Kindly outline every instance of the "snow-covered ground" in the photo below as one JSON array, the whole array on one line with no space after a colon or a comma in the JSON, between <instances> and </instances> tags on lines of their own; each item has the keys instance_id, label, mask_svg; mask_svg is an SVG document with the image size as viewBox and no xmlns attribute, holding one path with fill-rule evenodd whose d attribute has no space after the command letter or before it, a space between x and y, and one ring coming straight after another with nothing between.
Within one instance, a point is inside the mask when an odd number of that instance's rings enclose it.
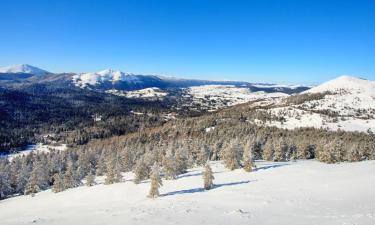
<instances>
[{"instance_id":1,"label":"snow-covered ground","mask_svg":"<svg viewBox=\"0 0 375 225\"><path fill-rule=\"evenodd\" d=\"M155 200L146 198L150 184L146 181L138 185L130 181L132 174L126 174L126 182L110 185L99 184L92 187L79 187L55 194L49 190L39 193L35 197L25 196L11 198L0 201L1 225L44 224L83 224L87 225L96 224L153 224L157 225L194 224L261 224L265 225L272 224L305 225L309 224L330 225L375 225L375 161L367 161L355 163L325 164L313 161L283 162L257 162L258 169L254 172L247 173L242 170L229 171L222 166L220 162L212 162L215 179L215 188L208 191L202 190L202 181L201 168L194 168L187 173L179 176L178 180L163 180L164 184L160 190L161 196Z\"/></svg>"},{"instance_id":2,"label":"snow-covered ground","mask_svg":"<svg viewBox=\"0 0 375 225\"><path fill-rule=\"evenodd\" d=\"M209 109L218 109L257 100L262 100L268 102L279 102L279 100L290 95L281 92L267 93L263 91L252 92L249 88L243 87L237 87L233 85L203 85L201 86L194 86L186 89L186 95L193 98L191 104L196 105L198 104L205 107Z\"/></svg>"},{"instance_id":3,"label":"snow-covered ground","mask_svg":"<svg viewBox=\"0 0 375 225\"><path fill-rule=\"evenodd\" d=\"M292 129L300 127L304 127L327 128L331 130L360 131L366 132L369 131L375 132L375 81L371 81L349 76L342 76L317 86L302 93L307 95L321 93L322 97L317 99L305 97L306 101L297 104L287 103L287 99L272 106L272 108L266 110L272 115L279 118L283 117L283 121L274 120L268 121L265 125L281 127L281 128ZM299 97L297 95L292 97Z\"/></svg>"},{"instance_id":4,"label":"snow-covered ground","mask_svg":"<svg viewBox=\"0 0 375 225\"><path fill-rule=\"evenodd\" d=\"M38 153L42 153L42 152L46 153L52 151L50 150L63 151L67 149L67 145L65 144L47 145L48 144L38 143L37 144L29 145L27 145L25 149L16 153L2 156L2 157L6 157L10 160L11 160L15 157L26 155L30 154L31 152Z\"/></svg>"},{"instance_id":5,"label":"snow-covered ground","mask_svg":"<svg viewBox=\"0 0 375 225\"><path fill-rule=\"evenodd\" d=\"M375 132L375 119L364 119L349 117L338 117L337 120L329 116L318 113L303 110L292 107L278 107L267 110L273 115L276 116L282 116L284 119L284 121L280 121L274 120L266 122L265 125L271 126L275 126L280 128L289 129L293 129L303 127L326 128L332 130L356 131L365 132L370 131Z\"/></svg>"}]
</instances>

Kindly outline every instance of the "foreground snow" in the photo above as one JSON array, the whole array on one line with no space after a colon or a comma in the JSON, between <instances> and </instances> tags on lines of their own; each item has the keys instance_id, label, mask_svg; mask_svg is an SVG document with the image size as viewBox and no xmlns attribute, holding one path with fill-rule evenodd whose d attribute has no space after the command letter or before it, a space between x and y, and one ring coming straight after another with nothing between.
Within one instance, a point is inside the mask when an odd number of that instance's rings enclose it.
<instances>
[{"instance_id":1,"label":"foreground snow","mask_svg":"<svg viewBox=\"0 0 375 225\"><path fill-rule=\"evenodd\" d=\"M110 185L99 184L93 187L80 187L55 194L48 190L38 194L34 197L23 196L7 199L0 202L1 225L16 224L147 224L273 224L318 224L322 225L349 224L375 224L375 193L372 189L375 185L375 161L368 161L356 163L345 163L330 165L312 161L299 161L294 163L257 162L258 168L254 173L247 173L242 170L229 171L223 168L219 162L212 162L216 187L209 191L203 191L202 186L201 168L192 169L186 174L181 175L177 180L169 181L163 180L164 184L160 191L162 196L157 199L146 199L149 187L149 181L136 185L129 181L131 175L127 174L127 182Z\"/></svg>"}]
</instances>

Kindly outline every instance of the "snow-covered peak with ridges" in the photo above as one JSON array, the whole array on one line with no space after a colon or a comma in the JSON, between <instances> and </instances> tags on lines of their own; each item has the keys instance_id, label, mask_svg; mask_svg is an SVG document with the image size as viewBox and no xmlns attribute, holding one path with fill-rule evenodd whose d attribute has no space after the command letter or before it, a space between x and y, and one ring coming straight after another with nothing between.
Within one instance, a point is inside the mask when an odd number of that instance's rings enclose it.
<instances>
[{"instance_id":1,"label":"snow-covered peak with ridges","mask_svg":"<svg viewBox=\"0 0 375 225\"><path fill-rule=\"evenodd\" d=\"M136 82L140 79L137 76L130 73L125 73L121 71L117 70L110 69L106 69L95 73L87 73L77 74L73 76L73 81L75 85L83 88L87 86L88 85L96 85L103 82L108 82L127 81Z\"/></svg>"},{"instance_id":2,"label":"snow-covered peak with ridges","mask_svg":"<svg viewBox=\"0 0 375 225\"><path fill-rule=\"evenodd\" d=\"M49 73L48 71L42 69L26 64L20 64L16 65L8 66L4 67L0 67L0 73L25 73L37 75L41 75Z\"/></svg>"},{"instance_id":3,"label":"snow-covered peak with ridges","mask_svg":"<svg viewBox=\"0 0 375 225\"><path fill-rule=\"evenodd\" d=\"M372 81L355 77L351 76L344 75L332 80L326 82L318 86L308 90L303 93L316 93L327 92L327 91L331 92L335 92L345 90L343 91L353 92L353 91L362 93L366 93L370 95L374 95L375 97L375 81Z\"/></svg>"}]
</instances>

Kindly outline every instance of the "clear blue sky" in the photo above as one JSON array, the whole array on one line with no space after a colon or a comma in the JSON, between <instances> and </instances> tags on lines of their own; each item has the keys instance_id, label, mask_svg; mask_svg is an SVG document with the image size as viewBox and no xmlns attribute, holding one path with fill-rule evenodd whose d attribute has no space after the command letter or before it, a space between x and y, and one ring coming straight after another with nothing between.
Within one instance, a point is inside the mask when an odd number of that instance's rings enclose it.
<instances>
[{"instance_id":1,"label":"clear blue sky","mask_svg":"<svg viewBox=\"0 0 375 225\"><path fill-rule=\"evenodd\" d=\"M112 68L130 72L150 73L192 78L241 80L286 83L303 83L312 84L327 80L343 74L354 75L375 80L375 0L353 0L312 0L308 1L298 0L249 0L245 1L231 0L171 0L97 1L93 0L81 1L0 0L0 65L27 63L55 72L69 71L84 72Z\"/></svg>"}]
</instances>

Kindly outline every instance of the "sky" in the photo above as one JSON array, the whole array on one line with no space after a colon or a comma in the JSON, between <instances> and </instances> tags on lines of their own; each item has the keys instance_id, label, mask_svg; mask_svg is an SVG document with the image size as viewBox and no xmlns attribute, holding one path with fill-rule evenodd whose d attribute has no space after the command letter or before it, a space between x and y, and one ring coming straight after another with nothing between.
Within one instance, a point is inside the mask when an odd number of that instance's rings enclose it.
<instances>
[{"instance_id":1,"label":"sky","mask_svg":"<svg viewBox=\"0 0 375 225\"><path fill-rule=\"evenodd\" d=\"M93 72L108 68L117 69L127 72L163 75L197 79L238 80L254 82L316 84L345 74L375 80L375 0L316 0L312 1L290 0L146 0L99 1L95 0L51 0L47 1L37 0L0 0L0 66L27 63L54 72Z\"/></svg>"}]
</instances>

